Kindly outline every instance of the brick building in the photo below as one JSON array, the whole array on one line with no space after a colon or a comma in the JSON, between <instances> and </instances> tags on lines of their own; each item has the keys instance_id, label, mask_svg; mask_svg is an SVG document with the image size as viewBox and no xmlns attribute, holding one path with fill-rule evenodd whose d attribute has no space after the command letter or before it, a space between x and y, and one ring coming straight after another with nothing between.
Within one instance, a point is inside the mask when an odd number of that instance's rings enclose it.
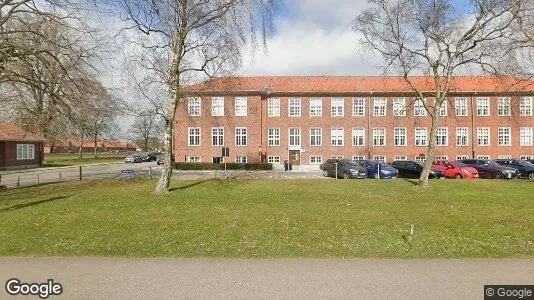
<instances>
[{"instance_id":1,"label":"brick building","mask_svg":"<svg viewBox=\"0 0 534 300\"><path fill-rule=\"evenodd\" d=\"M328 158L341 157L352 159L371 158L390 162L403 159L424 160L430 135L431 119L420 101L433 105L433 79L428 77L413 77L415 84L425 92L425 99L418 99L401 77L353 77L317 76L309 77L252 77L222 78L189 87L190 96L181 103L175 119L175 161L219 162L223 145L231 149L227 162L270 162L278 166L288 159L298 168L316 168ZM436 156L442 159L457 159L470 157L489 158L532 158L534 154L534 118L533 114L534 84L509 78L479 77L456 77L446 102L439 112L443 115L439 128Z\"/></svg>"}]
</instances>

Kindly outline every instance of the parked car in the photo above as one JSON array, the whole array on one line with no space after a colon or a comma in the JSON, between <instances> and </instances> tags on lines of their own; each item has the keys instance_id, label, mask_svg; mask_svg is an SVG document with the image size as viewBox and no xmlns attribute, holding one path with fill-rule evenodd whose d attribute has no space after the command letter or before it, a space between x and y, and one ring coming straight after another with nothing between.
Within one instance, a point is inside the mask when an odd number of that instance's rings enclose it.
<instances>
[{"instance_id":1,"label":"parked car","mask_svg":"<svg viewBox=\"0 0 534 300\"><path fill-rule=\"evenodd\" d=\"M465 159L459 161L478 170L479 178L494 178L496 179L509 178L507 179L516 178L520 175L519 171L513 168L502 166L493 161L485 159Z\"/></svg>"},{"instance_id":2,"label":"parked car","mask_svg":"<svg viewBox=\"0 0 534 300\"><path fill-rule=\"evenodd\" d=\"M157 157L156 162L157 165L163 165L164 163L164 162L163 158L159 157Z\"/></svg>"},{"instance_id":3,"label":"parked car","mask_svg":"<svg viewBox=\"0 0 534 300\"><path fill-rule=\"evenodd\" d=\"M337 177L346 179L353 178L358 178L362 179L367 178L367 172L365 168L348 159L329 159L319 167L323 170L323 175L326 177L336 177L336 163L337 165Z\"/></svg>"},{"instance_id":4,"label":"parked car","mask_svg":"<svg viewBox=\"0 0 534 300\"><path fill-rule=\"evenodd\" d=\"M399 177L406 178L418 178L420 177L424 167L423 163L412 161L407 161L402 160L398 161L393 161L392 166L398 170ZM439 179L445 177L444 173L437 169L433 168L429 172L428 178L434 178Z\"/></svg>"},{"instance_id":5,"label":"parked car","mask_svg":"<svg viewBox=\"0 0 534 300\"><path fill-rule=\"evenodd\" d=\"M127 156L124 161L126 163L138 163L142 162L142 157L138 154L132 154L128 156Z\"/></svg>"},{"instance_id":6,"label":"parked car","mask_svg":"<svg viewBox=\"0 0 534 300\"><path fill-rule=\"evenodd\" d=\"M147 154L142 157L142 161L144 162L148 162L157 161L157 158L155 154L153 153L149 153Z\"/></svg>"},{"instance_id":7,"label":"parked car","mask_svg":"<svg viewBox=\"0 0 534 300\"><path fill-rule=\"evenodd\" d=\"M373 178L377 177L377 170L380 169L380 179L390 179L398 177L398 170L387 164L383 162L375 160L356 160L355 162L359 165L366 168L368 177Z\"/></svg>"},{"instance_id":8,"label":"parked car","mask_svg":"<svg viewBox=\"0 0 534 300\"><path fill-rule=\"evenodd\" d=\"M498 159L494 161L500 165L510 167L516 169L520 172L520 177L526 177L530 179L534 179L534 164L524 160L506 159Z\"/></svg>"},{"instance_id":9,"label":"parked car","mask_svg":"<svg viewBox=\"0 0 534 300\"><path fill-rule=\"evenodd\" d=\"M464 179L471 179L479 177L478 171L474 168L466 165L460 162L451 160L439 160L433 162L433 168L440 170L446 178Z\"/></svg>"}]
</instances>

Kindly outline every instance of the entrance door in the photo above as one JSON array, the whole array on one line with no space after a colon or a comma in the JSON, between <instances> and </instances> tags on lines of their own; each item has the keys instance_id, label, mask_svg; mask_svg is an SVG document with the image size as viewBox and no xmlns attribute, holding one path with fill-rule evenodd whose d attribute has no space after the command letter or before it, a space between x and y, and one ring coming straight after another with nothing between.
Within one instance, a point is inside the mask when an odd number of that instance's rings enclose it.
<instances>
[{"instance_id":1,"label":"entrance door","mask_svg":"<svg viewBox=\"0 0 534 300\"><path fill-rule=\"evenodd\" d=\"M300 165L300 150L290 150L289 153L290 159L290 163L293 165Z\"/></svg>"}]
</instances>

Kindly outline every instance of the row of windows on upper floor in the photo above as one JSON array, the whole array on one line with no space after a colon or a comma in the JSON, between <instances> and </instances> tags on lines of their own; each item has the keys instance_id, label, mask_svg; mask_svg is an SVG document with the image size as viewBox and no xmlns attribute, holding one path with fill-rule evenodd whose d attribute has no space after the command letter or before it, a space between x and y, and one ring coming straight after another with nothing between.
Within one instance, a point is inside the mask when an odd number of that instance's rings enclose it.
<instances>
[{"instance_id":1,"label":"row of windows on upper floor","mask_svg":"<svg viewBox=\"0 0 534 300\"><path fill-rule=\"evenodd\" d=\"M378 117L383 116L387 116L388 98L372 98L372 115ZM330 98L330 116L335 117L341 117L345 116L345 98ZM478 97L476 100L476 116L491 116L491 98L487 97ZM511 101L510 97L501 97L497 99L496 107L498 116L511 116L512 112ZM464 97L454 98L454 110L456 116L468 116L470 105L468 99ZM309 98L309 117L319 117L323 116L323 98ZM287 113L289 117L298 117L302 116L302 100L299 98L288 98L288 108ZM406 102L406 98L391 98L392 104L393 116L405 116L408 109ZM519 116L533 116L533 97L521 97L519 105ZM352 98L352 116L357 117L363 117L366 113L366 98ZM213 97L211 103L211 116L225 116L225 107L224 97ZM423 117L428 115L429 104L427 99L418 99L413 102L413 115ZM248 103L246 97L235 97L234 115L239 117L248 115ZM281 114L281 103L279 98L268 98L268 117L279 117ZM188 114L191 116L201 116L201 98L196 97L188 98ZM441 105L439 111L439 116L447 116L448 106L452 106L452 101L445 100Z\"/></svg>"},{"instance_id":2,"label":"row of windows on upper floor","mask_svg":"<svg viewBox=\"0 0 534 300\"><path fill-rule=\"evenodd\" d=\"M512 129L509 127L499 127L497 130L497 146L512 146ZM476 127L476 142L477 146L491 146L491 136L489 127ZM403 127L393 128L393 142L394 146L408 146L408 129ZM519 136L520 146L534 146L534 134L533 127L521 127L519 131ZM427 146L429 141L429 130L425 127L416 127L414 130L414 146ZM345 146L345 128L330 128L330 146ZM248 131L247 127L234 127L234 146L248 146ZM225 146L225 127L211 127L211 136L212 146ZM372 145L377 147L386 146L386 128L379 127L372 129ZM323 128L309 128L309 146L314 147L323 146ZM281 128L267 128L268 147L277 147L281 146ZM352 128L352 146L366 146L366 128ZM302 134L301 128L288 128L288 143L290 147L297 147L301 146ZM201 146L201 127L188 127L188 146ZM456 146L469 146L469 127L456 127ZM449 146L449 127L438 128L436 146Z\"/></svg>"}]
</instances>

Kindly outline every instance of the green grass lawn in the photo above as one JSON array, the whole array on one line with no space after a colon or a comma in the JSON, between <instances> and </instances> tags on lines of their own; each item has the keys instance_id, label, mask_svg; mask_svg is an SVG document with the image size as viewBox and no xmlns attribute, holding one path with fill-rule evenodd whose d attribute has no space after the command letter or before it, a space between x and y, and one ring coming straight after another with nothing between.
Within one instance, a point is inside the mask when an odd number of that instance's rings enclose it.
<instances>
[{"instance_id":1,"label":"green grass lawn","mask_svg":"<svg viewBox=\"0 0 534 300\"><path fill-rule=\"evenodd\" d=\"M84 153L83 158L79 158L77 153L75 154L55 154L45 154L44 161L44 167L59 167L63 166L84 165L98 163L122 162L127 155L123 153L121 154L98 154L96 158L92 153Z\"/></svg>"},{"instance_id":2,"label":"green grass lawn","mask_svg":"<svg viewBox=\"0 0 534 300\"><path fill-rule=\"evenodd\" d=\"M469 181L435 180L427 190L420 190L410 181L400 179L387 181L363 180L219 180L200 182L174 181L172 193L164 196L152 195L154 181L119 181L65 183L0 192L0 255L15 256L123 256L146 257L305 257L323 258L394 257L436 258L441 257L534 257L534 182L523 180L475 180ZM411 224L415 225L415 233L410 241L406 236Z\"/></svg>"}]
</instances>

